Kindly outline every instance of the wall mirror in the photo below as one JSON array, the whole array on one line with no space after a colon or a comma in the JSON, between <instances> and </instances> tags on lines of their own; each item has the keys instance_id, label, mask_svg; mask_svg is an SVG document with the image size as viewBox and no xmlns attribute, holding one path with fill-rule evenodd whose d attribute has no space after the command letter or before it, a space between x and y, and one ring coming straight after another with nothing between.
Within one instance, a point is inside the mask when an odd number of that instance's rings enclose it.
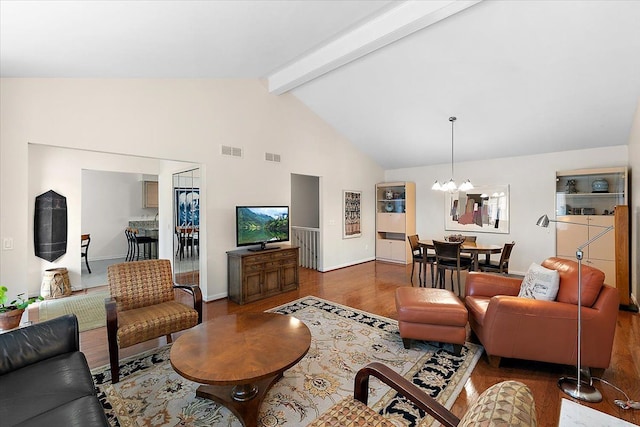
<instances>
[{"instance_id":1,"label":"wall mirror","mask_svg":"<svg viewBox=\"0 0 640 427\"><path fill-rule=\"evenodd\" d=\"M199 284L200 261L199 257L200 243L199 227L200 223L200 168L173 174L173 209L174 241L174 279L177 284Z\"/></svg>"},{"instance_id":2,"label":"wall mirror","mask_svg":"<svg viewBox=\"0 0 640 427\"><path fill-rule=\"evenodd\" d=\"M460 191L452 193L445 193L445 230L468 232L480 232L509 234L509 185L495 185L493 186L480 186L466 192Z\"/></svg>"}]
</instances>

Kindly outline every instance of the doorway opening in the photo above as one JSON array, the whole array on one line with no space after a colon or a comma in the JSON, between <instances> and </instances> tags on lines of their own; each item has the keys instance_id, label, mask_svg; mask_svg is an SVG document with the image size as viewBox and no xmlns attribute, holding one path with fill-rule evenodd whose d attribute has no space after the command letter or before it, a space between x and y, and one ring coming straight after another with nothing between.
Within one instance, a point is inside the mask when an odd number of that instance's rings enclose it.
<instances>
[{"instance_id":1,"label":"doorway opening","mask_svg":"<svg viewBox=\"0 0 640 427\"><path fill-rule=\"evenodd\" d=\"M291 174L291 241L292 245L300 247L299 260L300 266L317 270L322 268L320 221L320 177L314 176L295 174Z\"/></svg>"},{"instance_id":2,"label":"doorway opening","mask_svg":"<svg viewBox=\"0 0 640 427\"><path fill-rule=\"evenodd\" d=\"M81 262L81 288L84 289L106 285L106 270L109 265L124 262L130 248L124 230L128 227L135 228L140 236L159 238L159 228L158 224L159 208L157 201L157 185L155 204L146 202L145 183L158 182L158 176L134 173L84 169L81 172L82 191L81 204L81 232L90 236L90 243L87 249L87 262L92 270L90 274L85 262ZM158 249L156 244L149 247L146 256L157 257ZM139 256L142 260L145 254L141 248Z\"/></svg>"}]
</instances>

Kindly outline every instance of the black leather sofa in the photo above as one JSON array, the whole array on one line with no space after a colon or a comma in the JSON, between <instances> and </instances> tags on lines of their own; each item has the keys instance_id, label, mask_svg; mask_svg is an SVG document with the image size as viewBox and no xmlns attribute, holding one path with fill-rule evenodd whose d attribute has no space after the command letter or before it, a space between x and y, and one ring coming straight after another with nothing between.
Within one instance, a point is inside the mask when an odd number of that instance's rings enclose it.
<instances>
[{"instance_id":1,"label":"black leather sofa","mask_svg":"<svg viewBox=\"0 0 640 427\"><path fill-rule=\"evenodd\" d=\"M44 426L48 427L61 426L109 426L108 422L96 394L95 386L84 354L79 351L79 334L77 318L72 314L0 334L0 425L4 427L13 426Z\"/></svg>"}]
</instances>

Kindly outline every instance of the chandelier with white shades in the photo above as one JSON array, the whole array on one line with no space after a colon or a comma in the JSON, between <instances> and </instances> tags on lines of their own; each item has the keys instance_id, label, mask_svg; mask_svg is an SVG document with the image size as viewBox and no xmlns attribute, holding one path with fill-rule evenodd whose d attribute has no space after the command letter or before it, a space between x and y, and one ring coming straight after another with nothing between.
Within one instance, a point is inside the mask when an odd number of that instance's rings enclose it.
<instances>
[{"instance_id":1,"label":"chandelier with white shades","mask_svg":"<svg viewBox=\"0 0 640 427\"><path fill-rule=\"evenodd\" d=\"M458 188L454 180L454 124L457 119L456 117L449 117L449 120L451 123L452 128L451 133L451 179L447 182L441 183L436 180L432 186L432 190L447 191L451 193L458 191L465 191L465 192L474 188L473 184L468 179L462 183Z\"/></svg>"}]
</instances>

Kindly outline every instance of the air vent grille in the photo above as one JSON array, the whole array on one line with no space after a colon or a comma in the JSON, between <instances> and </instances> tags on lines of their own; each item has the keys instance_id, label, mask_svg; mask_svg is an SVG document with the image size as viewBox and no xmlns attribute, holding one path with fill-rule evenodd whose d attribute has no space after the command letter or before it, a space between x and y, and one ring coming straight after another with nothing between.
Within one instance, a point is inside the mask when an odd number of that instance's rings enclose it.
<instances>
[{"instance_id":1,"label":"air vent grille","mask_svg":"<svg viewBox=\"0 0 640 427\"><path fill-rule=\"evenodd\" d=\"M223 145L221 147L221 154L224 156L228 156L242 158L243 156L243 150L242 148Z\"/></svg>"},{"instance_id":2,"label":"air vent grille","mask_svg":"<svg viewBox=\"0 0 640 427\"><path fill-rule=\"evenodd\" d=\"M266 161L275 162L281 162L281 156L278 154L265 152L265 159Z\"/></svg>"}]
</instances>

